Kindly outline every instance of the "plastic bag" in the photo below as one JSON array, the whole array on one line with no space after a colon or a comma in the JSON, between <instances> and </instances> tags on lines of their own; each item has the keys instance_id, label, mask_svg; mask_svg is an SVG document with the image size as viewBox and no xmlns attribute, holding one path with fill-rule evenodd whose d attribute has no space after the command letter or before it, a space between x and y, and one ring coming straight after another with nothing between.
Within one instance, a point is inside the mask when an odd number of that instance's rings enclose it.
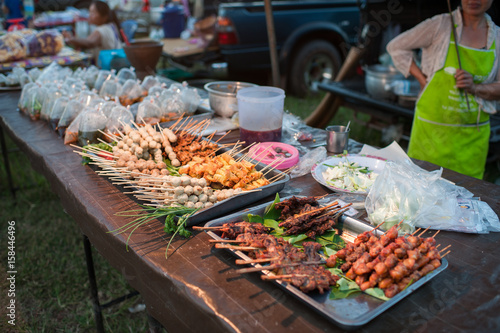
<instances>
[{"instance_id":1,"label":"plastic bag","mask_svg":"<svg viewBox=\"0 0 500 333\"><path fill-rule=\"evenodd\" d=\"M61 97L55 100L51 110L47 112L50 112L49 117L49 126L55 131L57 130L60 118L64 112L69 101L69 97L65 96L61 96Z\"/></svg>"},{"instance_id":2,"label":"plastic bag","mask_svg":"<svg viewBox=\"0 0 500 333\"><path fill-rule=\"evenodd\" d=\"M54 55L60 52L64 44L64 39L61 33L54 29L50 29L41 31L30 37L27 41L28 49L27 48L28 57L37 57L49 55Z\"/></svg>"},{"instance_id":3,"label":"plastic bag","mask_svg":"<svg viewBox=\"0 0 500 333\"><path fill-rule=\"evenodd\" d=\"M105 130L107 121L107 117L98 109L87 107L82 111L78 128L78 143L82 146L94 143L99 143L99 139L102 139L104 130Z\"/></svg>"},{"instance_id":4,"label":"plastic bag","mask_svg":"<svg viewBox=\"0 0 500 333\"><path fill-rule=\"evenodd\" d=\"M67 104L65 109L60 118L57 126L57 130L61 136L65 136L66 129L80 113L84 107L79 100L75 99L71 99Z\"/></svg>"},{"instance_id":5,"label":"plastic bag","mask_svg":"<svg viewBox=\"0 0 500 333\"><path fill-rule=\"evenodd\" d=\"M105 132L110 135L105 135L104 140L111 142L115 140L115 136L120 136L124 131L124 126L128 125L132 126L134 119L133 114L126 108L122 106L115 106L110 113L106 124L106 128Z\"/></svg>"},{"instance_id":6,"label":"plastic bag","mask_svg":"<svg viewBox=\"0 0 500 333\"><path fill-rule=\"evenodd\" d=\"M457 186L448 181L441 178L442 169L428 172L409 161L401 162L388 161L383 171L376 179L367 196L365 204L368 217L372 224L377 225L384 222L381 228L386 230L403 220L400 229L403 233L413 231L416 227L433 229L456 230L458 225L457 216L460 216L457 198L472 198L472 193L462 187Z\"/></svg>"},{"instance_id":7,"label":"plastic bag","mask_svg":"<svg viewBox=\"0 0 500 333\"><path fill-rule=\"evenodd\" d=\"M325 147L319 147L310 151L300 158L299 162L290 174L290 177L293 178L299 177L307 174L311 172L311 169L314 164L323 160L327 158L327 152Z\"/></svg>"},{"instance_id":8,"label":"plastic bag","mask_svg":"<svg viewBox=\"0 0 500 333\"><path fill-rule=\"evenodd\" d=\"M128 106L141 101L146 96L147 92L143 89L138 80L128 79L130 80L126 80L122 87L120 96L119 97L120 103L124 106Z\"/></svg>"},{"instance_id":9,"label":"plastic bag","mask_svg":"<svg viewBox=\"0 0 500 333\"><path fill-rule=\"evenodd\" d=\"M136 117L136 124L147 124L154 125L160 123L162 118L162 112L160 108L154 98L146 98L139 104Z\"/></svg>"}]
</instances>

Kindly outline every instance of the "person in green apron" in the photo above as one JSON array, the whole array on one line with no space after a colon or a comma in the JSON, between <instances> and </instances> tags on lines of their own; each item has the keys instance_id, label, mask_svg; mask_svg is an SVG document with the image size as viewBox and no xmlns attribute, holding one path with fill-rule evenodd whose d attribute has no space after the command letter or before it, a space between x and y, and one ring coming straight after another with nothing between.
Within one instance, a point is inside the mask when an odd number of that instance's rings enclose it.
<instances>
[{"instance_id":1,"label":"person in green apron","mask_svg":"<svg viewBox=\"0 0 500 333\"><path fill-rule=\"evenodd\" d=\"M495 100L500 100L499 59L500 30L486 13L493 0L462 0L462 7L453 12L458 42L459 63L450 14L438 15L425 21L395 38L388 44L387 49L396 67L407 76L411 74L421 83L422 91L416 105L408 153L410 157L427 161L463 174L482 179L487 157L490 131L489 114L496 112ZM422 49L422 62L420 68L413 59L413 49Z\"/></svg>"}]
</instances>

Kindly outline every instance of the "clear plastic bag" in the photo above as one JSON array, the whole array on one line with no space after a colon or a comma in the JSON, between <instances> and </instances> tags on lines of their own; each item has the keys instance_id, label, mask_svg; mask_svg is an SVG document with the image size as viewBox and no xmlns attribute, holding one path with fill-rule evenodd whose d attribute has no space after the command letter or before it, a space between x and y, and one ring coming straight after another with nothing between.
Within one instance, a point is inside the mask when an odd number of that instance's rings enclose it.
<instances>
[{"instance_id":1,"label":"clear plastic bag","mask_svg":"<svg viewBox=\"0 0 500 333\"><path fill-rule=\"evenodd\" d=\"M55 100L52 109L50 110L49 119L49 126L55 131L57 131L58 124L61 117L64 112L69 101L69 97L65 96L61 96L61 97Z\"/></svg>"},{"instance_id":2,"label":"clear plastic bag","mask_svg":"<svg viewBox=\"0 0 500 333\"><path fill-rule=\"evenodd\" d=\"M57 130L61 136L64 136L66 132L66 129L80 113L84 107L78 99L71 99L67 104L65 109L60 118L57 126Z\"/></svg>"},{"instance_id":3,"label":"clear plastic bag","mask_svg":"<svg viewBox=\"0 0 500 333\"><path fill-rule=\"evenodd\" d=\"M378 176L368 194L365 203L367 214L372 224L378 225L384 222L381 228L386 230L402 221L400 231L405 232L410 232L417 228L424 228L463 231L463 222L459 222L460 208L457 202L458 198L472 198L472 193L462 187L457 186L441 177L442 170L427 171L419 167L408 160L403 162L388 161L382 173Z\"/></svg>"},{"instance_id":4,"label":"clear plastic bag","mask_svg":"<svg viewBox=\"0 0 500 333\"><path fill-rule=\"evenodd\" d=\"M120 84L124 84L127 80L136 80L137 77L136 76L135 69L132 67L128 68L122 68L118 71L117 75L118 81L119 79Z\"/></svg>"},{"instance_id":5,"label":"clear plastic bag","mask_svg":"<svg viewBox=\"0 0 500 333\"><path fill-rule=\"evenodd\" d=\"M113 99L120 96L122 91L122 86L116 77L115 79L113 79L105 80L99 92L99 95L103 98L108 98Z\"/></svg>"},{"instance_id":6,"label":"clear plastic bag","mask_svg":"<svg viewBox=\"0 0 500 333\"><path fill-rule=\"evenodd\" d=\"M146 96L147 92L143 89L138 80L129 79L123 84L119 98L120 102L123 106L128 106L141 101Z\"/></svg>"},{"instance_id":7,"label":"clear plastic bag","mask_svg":"<svg viewBox=\"0 0 500 333\"><path fill-rule=\"evenodd\" d=\"M158 105L154 98L147 98L142 101L139 105L136 117L136 124L147 124L154 125L160 123L162 119L162 111Z\"/></svg>"},{"instance_id":8,"label":"clear plastic bag","mask_svg":"<svg viewBox=\"0 0 500 333\"><path fill-rule=\"evenodd\" d=\"M106 128L105 132L110 135L105 135L104 140L112 143L114 136L120 136L120 133L123 133L124 126L128 125L132 126L134 119L133 114L126 108L122 106L115 106L110 113L106 124Z\"/></svg>"},{"instance_id":9,"label":"clear plastic bag","mask_svg":"<svg viewBox=\"0 0 500 333\"><path fill-rule=\"evenodd\" d=\"M307 174L311 172L311 169L314 164L323 160L327 158L327 152L325 147L319 147L310 151L301 157L299 162L290 174L291 178L299 177Z\"/></svg>"},{"instance_id":10,"label":"clear plastic bag","mask_svg":"<svg viewBox=\"0 0 500 333\"><path fill-rule=\"evenodd\" d=\"M94 143L99 143L99 139L102 139L104 130L105 130L107 121L107 117L98 109L88 107L83 110L81 114L80 119L78 130L78 143L82 146Z\"/></svg>"}]
</instances>

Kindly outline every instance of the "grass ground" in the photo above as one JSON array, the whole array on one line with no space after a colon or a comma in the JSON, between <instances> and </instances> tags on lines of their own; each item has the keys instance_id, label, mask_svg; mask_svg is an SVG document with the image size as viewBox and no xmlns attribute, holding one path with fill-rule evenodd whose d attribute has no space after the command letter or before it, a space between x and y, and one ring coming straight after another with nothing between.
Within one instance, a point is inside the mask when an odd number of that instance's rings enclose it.
<instances>
[{"instance_id":1,"label":"grass ground","mask_svg":"<svg viewBox=\"0 0 500 333\"><path fill-rule=\"evenodd\" d=\"M8 190L4 162L0 163L0 263L0 332L94 332L95 328L81 235L71 217L65 214L58 197L52 192L47 181L32 169L26 156L21 151L11 151L9 155L11 168L16 186L21 187L17 192L17 203L13 199ZM145 332L148 326L145 312L131 313L127 309L142 302L139 296L115 306L104 311L105 328L107 332ZM7 248L4 235L7 235L7 221L16 221L16 267L18 272L16 276L16 327L7 324L6 307L8 287L5 260L7 256ZM104 303L129 292L130 288L122 276L94 251L94 259L97 273L100 299ZM346 124L350 119L352 128L351 137L356 140L378 146L384 146L381 133L373 129L368 129L355 121L352 110L342 108L330 124ZM324 95L319 95L303 99L287 97L285 101L286 109L303 118L313 111ZM487 180L492 181L500 176L496 166L490 166ZM15 145L8 139L8 147L15 150ZM369 121L368 116L360 116L361 121Z\"/></svg>"}]
</instances>

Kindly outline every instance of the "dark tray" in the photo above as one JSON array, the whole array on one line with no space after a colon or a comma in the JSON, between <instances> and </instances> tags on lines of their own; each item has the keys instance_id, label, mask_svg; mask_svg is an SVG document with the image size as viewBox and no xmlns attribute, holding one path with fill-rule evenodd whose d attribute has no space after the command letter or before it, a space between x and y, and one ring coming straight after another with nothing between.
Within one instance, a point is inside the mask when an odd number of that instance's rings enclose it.
<instances>
[{"instance_id":1,"label":"dark tray","mask_svg":"<svg viewBox=\"0 0 500 333\"><path fill-rule=\"evenodd\" d=\"M288 292L302 301L316 311L323 315L337 325L344 329L353 329L361 326L367 323L397 303L433 278L447 267L448 263L446 259L442 259L442 265L432 272L428 274L388 301L383 301L363 293L356 293L344 299L330 300L327 293L322 295L318 293L304 293L297 288L285 282L277 280L272 281ZM344 215L341 219L343 231L342 239L351 242L359 234L365 231L373 230L373 226ZM263 215L265 209L271 203L266 203L245 210L207 223L204 226L218 226L230 222L235 222L246 220L247 214ZM248 260L250 259L244 252L227 249L240 258ZM217 235L210 231L206 232L214 239L222 239ZM262 274L272 274L268 271L262 271ZM376 234L382 234L377 230ZM253 265L260 267L258 263Z\"/></svg>"},{"instance_id":2,"label":"dark tray","mask_svg":"<svg viewBox=\"0 0 500 333\"><path fill-rule=\"evenodd\" d=\"M197 225L201 223L234 211L239 210L248 205L272 195L274 195L283 189L286 183L290 179L289 175L278 170L275 169L266 174L265 178L270 179L281 174L281 177L276 181L268 185L260 187L258 191L249 191L249 193L244 192L220 202L209 208L195 214L188 219L187 224L189 226ZM256 165L256 170L260 170L267 166L258 162Z\"/></svg>"}]
</instances>

